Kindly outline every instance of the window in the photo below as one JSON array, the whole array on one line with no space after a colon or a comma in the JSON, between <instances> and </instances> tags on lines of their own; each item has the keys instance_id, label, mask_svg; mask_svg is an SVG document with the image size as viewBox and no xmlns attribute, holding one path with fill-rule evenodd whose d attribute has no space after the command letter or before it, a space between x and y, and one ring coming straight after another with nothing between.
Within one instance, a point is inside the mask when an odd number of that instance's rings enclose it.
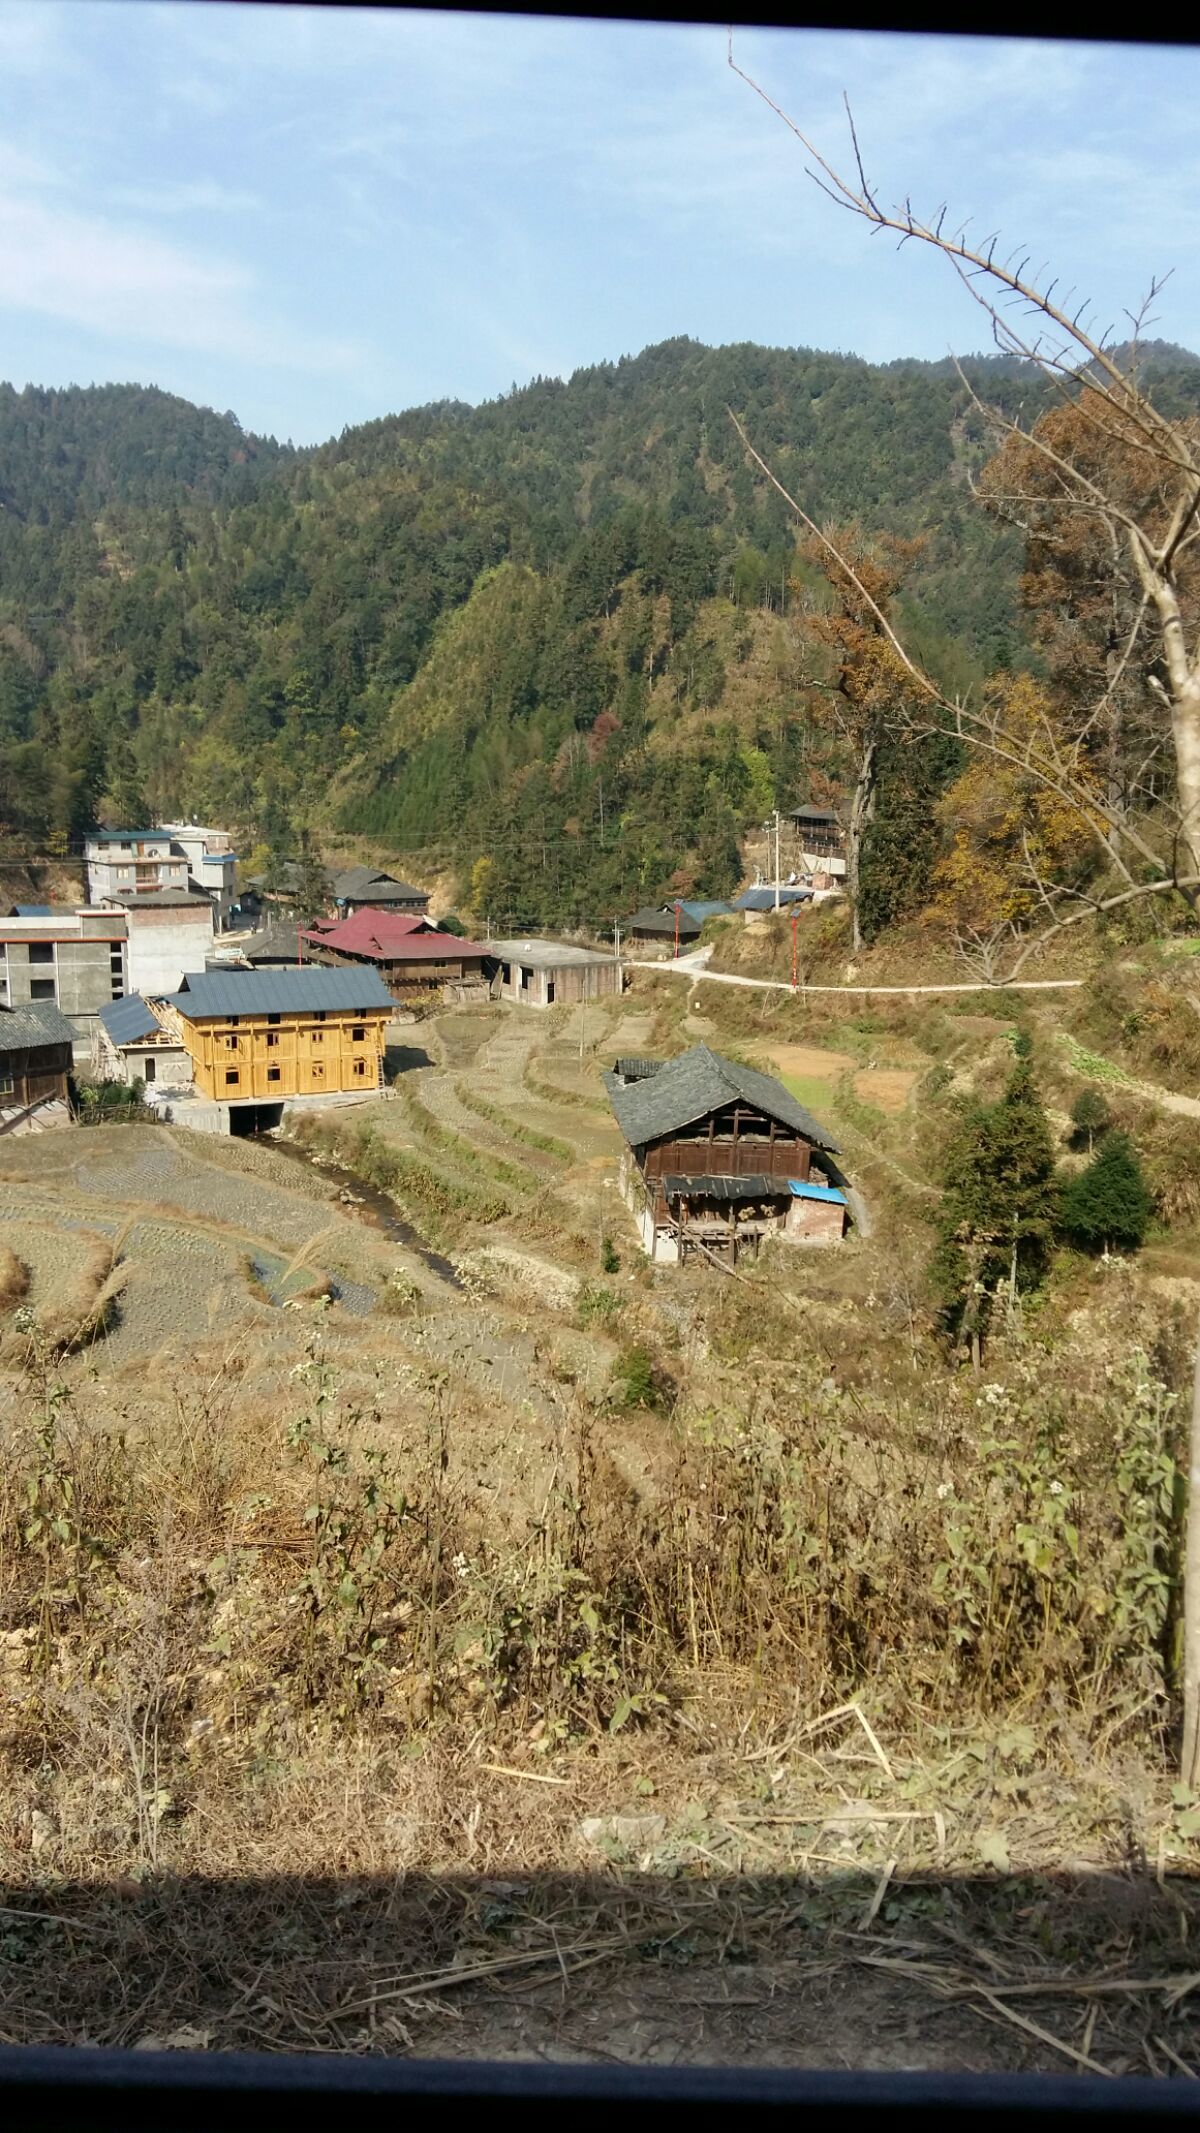
<instances>
[{"instance_id":1,"label":"window","mask_svg":"<svg viewBox=\"0 0 1200 2133\"><path fill-rule=\"evenodd\" d=\"M311 1040L314 1045L321 1045L323 1042L323 1032L319 1031L312 1032Z\"/></svg>"},{"instance_id":2,"label":"window","mask_svg":"<svg viewBox=\"0 0 1200 2133\"><path fill-rule=\"evenodd\" d=\"M365 1060L355 1060L353 1064L354 1066L354 1073L356 1077L365 1077L366 1069L366 1064Z\"/></svg>"},{"instance_id":3,"label":"window","mask_svg":"<svg viewBox=\"0 0 1200 2133\"><path fill-rule=\"evenodd\" d=\"M268 1082L278 1082L281 1078L279 1066L267 1068L267 1078Z\"/></svg>"},{"instance_id":4,"label":"window","mask_svg":"<svg viewBox=\"0 0 1200 2133\"><path fill-rule=\"evenodd\" d=\"M29 943L28 956L30 964L54 964L54 943L36 941Z\"/></svg>"},{"instance_id":5,"label":"window","mask_svg":"<svg viewBox=\"0 0 1200 2133\"><path fill-rule=\"evenodd\" d=\"M14 1080L11 1070L0 1067L0 1096L12 1094L14 1090Z\"/></svg>"},{"instance_id":6,"label":"window","mask_svg":"<svg viewBox=\"0 0 1200 2133\"><path fill-rule=\"evenodd\" d=\"M326 1018L326 1011L317 1011L315 1015L315 1020L319 1022L324 1022Z\"/></svg>"},{"instance_id":7,"label":"window","mask_svg":"<svg viewBox=\"0 0 1200 2133\"><path fill-rule=\"evenodd\" d=\"M152 1084L156 1078L156 1060L152 1054L147 1054L142 1061L142 1079L147 1084Z\"/></svg>"},{"instance_id":8,"label":"window","mask_svg":"<svg viewBox=\"0 0 1200 2133\"><path fill-rule=\"evenodd\" d=\"M351 1037L353 1042L358 1043L365 1041L366 1033L365 1026L356 1026L351 1028Z\"/></svg>"},{"instance_id":9,"label":"window","mask_svg":"<svg viewBox=\"0 0 1200 2133\"><path fill-rule=\"evenodd\" d=\"M553 1005L555 1002L555 980L552 978L547 978L546 993L547 1005Z\"/></svg>"},{"instance_id":10,"label":"window","mask_svg":"<svg viewBox=\"0 0 1200 2133\"><path fill-rule=\"evenodd\" d=\"M312 1065L311 1072L314 1080L319 1080L324 1078L324 1068L323 1063L317 1063Z\"/></svg>"},{"instance_id":11,"label":"window","mask_svg":"<svg viewBox=\"0 0 1200 2133\"><path fill-rule=\"evenodd\" d=\"M232 1035L228 1035L222 1040L226 1049L237 1050L238 1046L238 1038Z\"/></svg>"},{"instance_id":12,"label":"window","mask_svg":"<svg viewBox=\"0 0 1200 2133\"><path fill-rule=\"evenodd\" d=\"M227 1070L225 1074L225 1083L227 1087L232 1086L237 1086L240 1078L238 1069Z\"/></svg>"},{"instance_id":13,"label":"window","mask_svg":"<svg viewBox=\"0 0 1200 2133\"><path fill-rule=\"evenodd\" d=\"M267 1019L269 1026L275 1026L281 1023L281 1013L269 1013Z\"/></svg>"},{"instance_id":14,"label":"window","mask_svg":"<svg viewBox=\"0 0 1200 2133\"><path fill-rule=\"evenodd\" d=\"M278 1048L279 1038L277 1034L269 1033L266 1038L266 1045L268 1049Z\"/></svg>"},{"instance_id":15,"label":"window","mask_svg":"<svg viewBox=\"0 0 1200 2133\"><path fill-rule=\"evenodd\" d=\"M30 985L30 996L32 1001L54 1001L56 997L56 987L54 978L32 979Z\"/></svg>"},{"instance_id":16,"label":"window","mask_svg":"<svg viewBox=\"0 0 1200 2133\"><path fill-rule=\"evenodd\" d=\"M111 996L114 1000L122 998L124 993L123 977L121 973L115 970L111 974Z\"/></svg>"},{"instance_id":17,"label":"window","mask_svg":"<svg viewBox=\"0 0 1200 2133\"><path fill-rule=\"evenodd\" d=\"M230 1027L235 1028L239 1026L240 1016L234 1015L228 1018Z\"/></svg>"}]
</instances>

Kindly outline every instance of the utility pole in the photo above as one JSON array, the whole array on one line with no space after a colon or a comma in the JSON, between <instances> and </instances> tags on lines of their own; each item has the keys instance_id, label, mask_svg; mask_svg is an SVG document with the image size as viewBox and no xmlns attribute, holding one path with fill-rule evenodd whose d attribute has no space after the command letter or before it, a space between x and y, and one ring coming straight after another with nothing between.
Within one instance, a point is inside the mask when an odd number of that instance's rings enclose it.
<instances>
[{"instance_id":1,"label":"utility pole","mask_svg":"<svg viewBox=\"0 0 1200 2133\"><path fill-rule=\"evenodd\" d=\"M798 913L793 909L791 918L792 940L792 991L796 991L798 987L798 937L797 933L798 921Z\"/></svg>"},{"instance_id":2,"label":"utility pole","mask_svg":"<svg viewBox=\"0 0 1200 2133\"><path fill-rule=\"evenodd\" d=\"M613 929L614 941L614 956L615 960L620 961L620 932L619 921L614 921Z\"/></svg>"},{"instance_id":3,"label":"utility pole","mask_svg":"<svg viewBox=\"0 0 1200 2133\"><path fill-rule=\"evenodd\" d=\"M674 959L678 959L679 953L679 933L681 905L677 900L674 906Z\"/></svg>"},{"instance_id":4,"label":"utility pole","mask_svg":"<svg viewBox=\"0 0 1200 2133\"><path fill-rule=\"evenodd\" d=\"M780 875L781 867L780 852L781 820L780 811L776 808L770 821L762 825L768 837L768 857L770 836L773 828L775 842L774 893L774 908L777 913L780 908Z\"/></svg>"}]
</instances>

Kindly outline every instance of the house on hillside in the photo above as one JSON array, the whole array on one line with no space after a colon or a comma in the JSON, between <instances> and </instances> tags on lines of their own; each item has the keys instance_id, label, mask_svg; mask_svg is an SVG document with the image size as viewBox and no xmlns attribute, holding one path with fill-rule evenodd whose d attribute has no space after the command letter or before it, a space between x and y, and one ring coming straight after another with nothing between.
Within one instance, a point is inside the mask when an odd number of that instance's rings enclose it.
<instances>
[{"instance_id":1,"label":"house on hillside","mask_svg":"<svg viewBox=\"0 0 1200 2133\"><path fill-rule=\"evenodd\" d=\"M89 904L97 904L116 898L127 899L166 889L186 890L189 872L187 854L173 846L172 832L165 829L137 829L92 830L85 838L84 851Z\"/></svg>"},{"instance_id":2,"label":"house on hillside","mask_svg":"<svg viewBox=\"0 0 1200 2133\"><path fill-rule=\"evenodd\" d=\"M742 892L735 901L733 908L737 912L757 914L777 910L793 912L814 899L814 889L806 884L779 884L778 891L773 883L757 885Z\"/></svg>"},{"instance_id":3,"label":"house on hillside","mask_svg":"<svg viewBox=\"0 0 1200 2133\"><path fill-rule=\"evenodd\" d=\"M764 1237L775 1235L800 1243L835 1243L844 1235L848 1206L844 1180L832 1159L839 1151L825 1128L774 1078L732 1062L701 1044L672 1060L618 1059L604 1078L623 1141L620 1188L638 1223L643 1247L652 1260L671 1263L712 1254L732 1265L746 1251L756 1252Z\"/></svg>"},{"instance_id":4,"label":"house on hillside","mask_svg":"<svg viewBox=\"0 0 1200 2133\"><path fill-rule=\"evenodd\" d=\"M35 1002L16 1007L0 1007L0 1134L45 1130L49 1126L69 1124L71 1116L71 1081L75 1032L71 1023L52 1002Z\"/></svg>"},{"instance_id":5,"label":"house on hillside","mask_svg":"<svg viewBox=\"0 0 1200 2133\"><path fill-rule=\"evenodd\" d=\"M375 969L326 969L309 966L289 970L213 971L187 977L178 991L153 1005L160 1023L181 1042L190 1057L193 1081L201 1095L222 1106L274 1107L289 1099L371 1094L382 1087L385 1031L395 1006Z\"/></svg>"},{"instance_id":6,"label":"house on hillside","mask_svg":"<svg viewBox=\"0 0 1200 2133\"><path fill-rule=\"evenodd\" d=\"M170 837L172 855L186 858L189 878L193 885L209 896L213 904L215 930L221 934L232 927L237 900L237 859L231 836L223 830L189 823L160 824L162 831Z\"/></svg>"},{"instance_id":7,"label":"house on hillside","mask_svg":"<svg viewBox=\"0 0 1200 2133\"><path fill-rule=\"evenodd\" d=\"M50 906L18 907L0 921L0 1006L18 1007L32 1003L51 1004L71 1019L77 1041L87 1050L98 1011L127 990L127 921L125 912L116 908L56 908Z\"/></svg>"},{"instance_id":8,"label":"house on hillside","mask_svg":"<svg viewBox=\"0 0 1200 2133\"><path fill-rule=\"evenodd\" d=\"M839 879L846 874L846 832L834 810L808 803L789 811L786 817L793 831L792 860L805 873L822 872Z\"/></svg>"},{"instance_id":9,"label":"house on hillside","mask_svg":"<svg viewBox=\"0 0 1200 2133\"><path fill-rule=\"evenodd\" d=\"M143 998L135 994L112 1002L98 1012L91 1066L97 1080L127 1082L141 1080L149 1102L162 1089L180 1091L192 1084L192 1062L178 1029L168 1030Z\"/></svg>"},{"instance_id":10,"label":"house on hillside","mask_svg":"<svg viewBox=\"0 0 1200 2133\"><path fill-rule=\"evenodd\" d=\"M152 997L175 990L186 974L203 972L213 945L216 908L211 897L186 879L182 884L142 889L135 892L118 891L106 900L104 908L123 913L126 933L125 969L128 991Z\"/></svg>"},{"instance_id":11,"label":"house on hillside","mask_svg":"<svg viewBox=\"0 0 1200 2133\"><path fill-rule=\"evenodd\" d=\"M309 955L303 940L303 930L298 922L278 918L238 944L239 961L251 968L277 968L294 967L308 960Z\"/></svg>"},{"instance_id":12,"label":"house on hillside","mask_svg":"<svg viewBox=\"0 0 1200 2133\"><path fill-rule=\"evenodd\" d=\"M618 959L604 951L546 939L492 940L487 951L496 969L492 988L497 997L519 1004L543 1008L621 995L624 977Z\"/></svg>"},{"instance_id":13,"label":"house on hillside","mask_svg":"<svg viewBox=\"0 0 1200 2133\"><path fill-rule=\"evenodd\" d=\"M322 963L336 967L355 965L376 969L396 1001L427 994L434 988L484 987L494 952L489 946L440 931L421 915L364 907L339 923L324 923L303 931L306 952Z\"/></svg>"},{"instance_id":14,"label":"house on hillside","mask_svg":"<svg viewBox=\"0 0 1200 2133\"><path fill-rule=\"evenodd\" d=\"M426 913L430 893L397 879L386 872L359 865L346 869L334 876L331 886L333 903L341 916L350 916L365 907L396 912Z\"/></svg>"},{"instance_id":15,"label":"house on hillside","mask_svg":"<svg viewBox=\"0 0 1200 2133\"><path fill-rule=\"evenodd\" d=\"M641 907L625 921L622 931L626 940L643 945L653 945L673 949L676 943L681 947L690 947L698 940L703 921L692 914L682 902L677 906Z\"/></svg>"}]
</instances>

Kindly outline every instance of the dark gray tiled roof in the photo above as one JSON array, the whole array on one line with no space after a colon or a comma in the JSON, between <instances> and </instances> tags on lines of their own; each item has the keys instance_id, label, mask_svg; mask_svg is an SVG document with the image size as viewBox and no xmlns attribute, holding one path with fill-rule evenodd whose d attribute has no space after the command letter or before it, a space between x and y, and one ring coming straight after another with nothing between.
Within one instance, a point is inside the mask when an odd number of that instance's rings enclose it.
<instances>
[{"instance_id":1,"label":"dark gray tiled roof","mask_svg":"<svg viewBox=\"0 0 1200 2133\"><path fill-rule=\"evenodd\" d=\"M76 1032L68 1019L52 1002L32 1002L0 1010L0 1052L10 1052L61 1043L73 1044Z\"/></svg>"},{"instance_id":2,"label":"dark gray tiled roof","mask_svg":"<svg viewBox=\"0 0 1200 2133\"><path fill-rule=\"evenodd\" d=\"M242 943L240 953L249 964L289 964L298 966L300 962L299 922L287 923L281 921L269 926Z\"/></svg>"},{"instance_id":3,"label":"dark gray tiled roof","mask_svg":"<svg viewBox=\"0 0 1200 2133\"><path fill-rule=\"evenodd\" d=\"M161 1026L141 996L136 994L122 997L100 1008L98 1018L113 1043L118 1046L135 1042L146 1037L161 1034Z\"/></svg>"},{"instance_id":4,"label":"dark gray tiled roof","mask_svg":"<svg viewBox=\"0 0 1200 2133\"><path fill-rule=\"evenodd\" d=\"M318 1012L332 1010L361 1010L396 1005L376 970L368 968L326 968L308 965L292 969L236 970L189 975L180 991L170 996L170 1003L190 1019L277 1012Z\"/></svg>"},{"instance_id":5,"label":"dark gray tiled roof","mask_svg":"<svg viewBox=\"0 0 1200 2133\"><path fill-rule=\"evenodd\" d=\"M837 1145L815 1119L776 1079L735 1063L700 1044L662 1066L659 1071L624 1088L613 1073L604 1076L616 1119L630 1145L637 1148L665 1136L738 1098L799 1133L815 1146L837 1154Z\"/></svg>"},{"instance_id":6,"label":"dark gray tiled roof","mask_svg":"<svg viewBox=\"0 0 1200 2133\"><path fill-rule=\"evenodd\" d=\"M673 938L677 929L675 909L673 905L666 909L651 907L643 907L636 911L624 922L628 930L659 935ZM701 921L689 916L685 905L681 903L678 924L679 935L693 936L699 933Z\"/></svg>"},{"instance_id":7,"label":"dark gray tiled roof","mask_svg":"<svg viewBox=\"0 0 1200 2133\"><path fill-rule=\"evenodd\" d=\"M333 880L332 893L335 901L364 900L382 904L399 900L411 901L415 900L428 901L428 892L396 879L385 872L358 865L340 872Z\"/></svg>"}]
</instances>

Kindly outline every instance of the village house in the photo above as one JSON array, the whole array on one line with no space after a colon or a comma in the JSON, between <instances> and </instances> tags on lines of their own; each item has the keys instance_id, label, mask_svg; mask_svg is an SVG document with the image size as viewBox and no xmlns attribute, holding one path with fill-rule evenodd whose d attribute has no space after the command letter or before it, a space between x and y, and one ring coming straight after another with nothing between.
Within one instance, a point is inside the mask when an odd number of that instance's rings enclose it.
<instances>
[{"instance_id":1,"label":"village house","mask_svg":"<svg viewBox=\"0 0 1200 2133\"><path fill-rule=\"evenodd\" d=\"M124 913L126 933L126 990L155 997L177 989L185 974L203 972L213 945L215 909L210 897L184 879L182 885L115 893L104 908Z\"/></svg>"},{"instance_id":2,"label":"village house","mask_svg":"<svg viewBox=\"0 0 1200 2133\"><path fill-rule=\"evenodd\" d=\"M420 997L435 988L483 987L492 950L482 944L438 930L430 921L416 914L379 910L366 906L337 924L321 923L303 931L305 948L321 962L335 967L353 964L375 968L397 1001Z\"/></svg>"},{"instance_id":3,"label":"village house","mask_svg":"<svg viewBox=\"0 0 1200 2133\"><path fill-rule=\"evenodd\" d=\"M226 831L187 823L160 824L162 832L170 837L172 857L181 856L187 861L188 878L194 886L209 896L214 908L214 927L219 934L229 930L233 923L237 897L237 861L231 838Z\"/></svg>"},{"instance_id":4,"label":"village house","mask_svg":"<svg viewBox=\"0 0 1200 2133\"><path fill-rule=\"evenodd\" d=\"M92 904L168 889L186 890L189 870L186 853L172 849L172 833L165 828L144 830L122 829L89 831L84 846L88 901Z\"/></svg>"},{"instance_id":5,"label":"village house","mask_svg":"<svg viewBox=\"0 0 1200 2133\"><path fill-rule=\"evenodd\" d=\"M332 900L340 915L349 916L366 907L397 912L426 913L430 898L428 892L397 879L386 872L359 865L342 871L334 876L331 886Z\"/></svg>"},{"instance_id":6,"label":"village house","mask_svg":"<svg viewBox=\"0 0 1200 2133\"><path fill-rule=\"evenodd\" d=\"M680 948L691 947L699 938L703 921L692 915L685 904L642 907L625 920L622 931L627 940L643 946L650 945L673 951L677 943Z\"/></svg>"},{"instance_id":7,"label":"village house","mask_svg":"<svg viewBox=\"0 0 1200 2133\"><path fill-rule=\"evenodd\" d=\"M307 966L290 970L212 971L186 977L178 992L152 1003L158 1020L189 1054L193 1081L199 1094L225 1111L255 1110L277 1120L285 1101L371 1094L382 1088L386 1028L395 1006L375 969L325 969ZM213 1130L235 1130L246 1121L222 1117Z\"/></svg>"},{"instance_id":8,"label":"village house","mask_svg":"<svg viewBox=\"0 0 1200 2133\"><path fill-rule=\"evenodd\" d=\"M18 1007L33 1003L52 1004L70 1019L78 1044L89 1048L98 1010L127 990L127 921L123 911L87 907L58 909L48 906L18 906L0 921L0 1006Z\"/></svg>"},{"instance_id":9,"label":"village house","mask_svg":"<svg viewBox=\"0 0 1200 2133\"><path fill-rule=\"evenodd\" d=\"M75 1032L72 1025L52 1002L42 1002L0 1008L0 1134L45 1130L49 1126L69 1124L71 1116L71 1081Z\"/></svg>"},{"instance_id":10,"label":"village house","mask_svg":"<svg viewBox=\"0 0 1200 2133\"><path fill-rule=\"evenodd\" d=\"M619 960L606 952L555 941L529 940L496 940L489 943L487 952L498 966L491 985L495 996L518 1004L544 1008L621 995L624 978Z\"/></svg>"},{"instance_id":11,"label":"village house","mask_svg":"<svg viewBox=\"0 0 1200 2133\"><path fill-rule=\"evenodd\" d=\"M819 871L837 879L846 875L845 831L836 813L829 808L807 803L790 811L785 818L793 828L791 862L808 875Z\"/></svg>"},{"instance_id":12,"label":"village house","mask_svg":"<svg viewBox=\"0 0 1200 2133\"><path fill-rule=\"evenodd\" d=\"M729 1264L773 1234L799 1243L834 1243L843 1238L848 1203L841 1174L830 1159L839 1152L830 1135L776 1079L723 1058L701 1043L673 1060L618 1059L604 1078L624 1142L619 1183L650 1259L670 1263L712 1254Z\"/></svg>"},{"instance_id":13,"label":"village house","mask_svg":"<svg viewBox=\"0 0 1200 2133\"><path fill-rule=\"evenodd\" d=\"M135 994L109 1003L97 1016L91 1065L96 1080L128 1083L138 1079L145 1085L146 1101L154 1101L161 1089L179 1091L192 1085L192 1060L178 1032L166 1029L143 998Z\"/></svg>"}]
</instances>

